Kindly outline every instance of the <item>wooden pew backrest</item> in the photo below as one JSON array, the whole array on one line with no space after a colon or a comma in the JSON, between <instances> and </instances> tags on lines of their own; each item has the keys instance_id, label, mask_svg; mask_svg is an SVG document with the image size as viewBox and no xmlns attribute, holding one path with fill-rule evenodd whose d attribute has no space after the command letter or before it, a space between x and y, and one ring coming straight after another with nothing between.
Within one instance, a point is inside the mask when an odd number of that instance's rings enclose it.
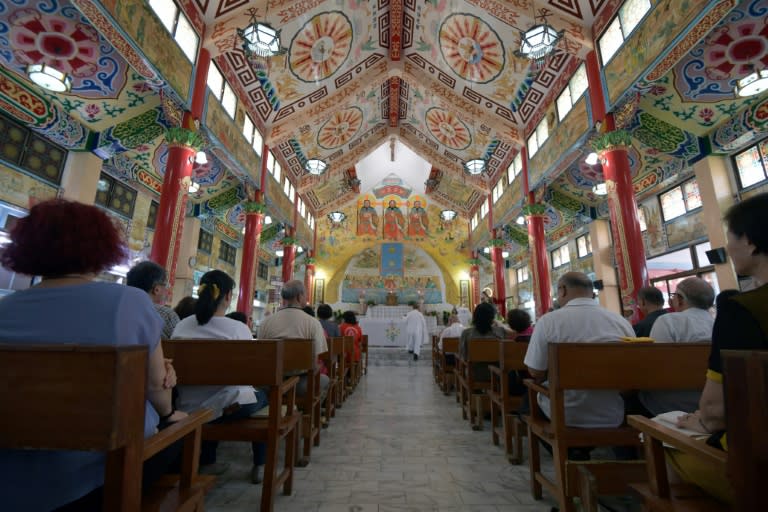
<instances>
[{"instance_id":1,"label":"wooden pew backrest","mask_svg":"<svg viewBox=\"0 0 768 512\"><path fill-rule=\"evenodd\" d=\"M27 345L0 345L0 419L0 448L34 447L38 449L110 451L134 442L143 442L148 352L145 346L119 346Z\"/></svg>"},{"instance_id":2,"label":"wooden pew backrest","mask_svg":"<svg viewBox=\"0 0 768 512\"><path fill-rule=\"evenodd\" d=\"M460 339L456 337L457 338L451 338L447 337L443 339L442 351L446 353L457 353L459 345Z\"/></svg>"},{"instance_id":3,"label":"wooden pew backrest","mask_svg":"<svg viewBox=\"0 0 768 512\"><path fill-rule=\"evenodd\" d=\"M528 348L528 343L526 342L510 341L506 340L499 343L498 360L502 371L525 370L526 367L523 361Z\"/></svg>"}]
</instances>

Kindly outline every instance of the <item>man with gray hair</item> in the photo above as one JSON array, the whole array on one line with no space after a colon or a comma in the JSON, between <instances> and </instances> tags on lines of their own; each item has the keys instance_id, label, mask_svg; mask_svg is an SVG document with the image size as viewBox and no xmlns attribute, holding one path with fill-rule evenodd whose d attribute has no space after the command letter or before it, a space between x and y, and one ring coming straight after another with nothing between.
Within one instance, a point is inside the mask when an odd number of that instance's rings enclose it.
<instances>
[{"instance_id":1,"label":"man with gray hair","mask_svg":"<svg viewBox=\"0 0 768 512\"><path fill-rule=\"evenodd\" d=\"M675 313L669 313L657 319L650 332L650 337L659 342L670 342L677 343L711 341L714 319L708 310L712 307L715 295L713 288L705 281L697 277L689 277L678 283L675 292L669 295L670 306L674 309ZM647 391L638 393L638 398L647 411L654 416L668 411L679 411L692 412L698 409L700 390L690 391Z\"/></svg>"},{"instance_id":2,"label":"man with gray hair","mask_svg":"<svg viewBox=\"0 0 768 512\"><path fill-rule=\"evenodd\" d=\"M303 309L306 303L306 292L303 284L299 279L286 282L281 291L281 296L283 300L283 307L263 321L258 330L258 338L265 339L299 338L313 340L313 352L316 360L321 353L327 352L328 348L323 327L317 319L307 314ZM297 394L302 395L306 394L307 384L307 376L303 375L297 387ZM320 374L321 395L324 395L329 384L329 376Z\"/></svg>"},{"instance_id":3,"label":"man with gray hair","mask_svg":"<svg viewBox=\"0 0 768 512\"><path fill-rule=\"evenodd\" d=\"M619 342L621 337L632 337L635 333L628 321L618 314L603 308L593 299L593 284L585 274L580 272L568 272L559 279L557 285L557 298L560 308L541 317L538 321L531 337L524 361L532 377L538 381L546 380L548 365L548 343L577 342ZM624 404L618 390L565 390L565 421L568 426L588 428L617 427L624 421ZM538 395L538 403L544 413L550 416L550 406L548 397ZM569 457L588 457L588 455L572 453Z\"/></svg>"}]
</instances>

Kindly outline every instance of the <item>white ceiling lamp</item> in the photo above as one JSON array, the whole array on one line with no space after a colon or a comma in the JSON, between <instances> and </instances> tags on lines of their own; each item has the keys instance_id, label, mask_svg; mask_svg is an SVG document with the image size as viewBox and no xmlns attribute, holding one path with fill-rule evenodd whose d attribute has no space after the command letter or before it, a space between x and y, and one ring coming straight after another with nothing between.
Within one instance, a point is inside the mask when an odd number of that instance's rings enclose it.
<instances>
[{"instance_id":1,"label":"white ceiling lamp","mask_svg":"<svg viewBox=\"0 0 768 512\"><path fill-rule=\"evenodd\" d=\"M200 188L200 184L196 182L192 181L189 186L188 191L191 195L198 192Z\"/></svg>"},{"instance_id":2,"label":"white ceiling lamp","mask_svg":"<svg viewBox=\"0 0 768 512\"><path fill-rule=\"evenodd\" d=\"M334 212L330 212L327 216L330 221L335 224L337 224L343 221L346 217L346 216L343 212L337 211L332 211Z\"/></svg>"},{"instance_id":3,"label":"white ceiling lamp","mask_svg":"<svg viewBox=\"0 0 768 512\"><path fill-rule=\"evenodd\" d=\"M203 151L198 151L196 154L195 158L195 162L198 164L204 165L208 163L207 154Z\"/></svg>"},{"instance_id":4,"label":"white ceiling lamp","mask_svg":"<svg viewBox=\"0 0 768 512\"><path fill-rule=\"evenodd\" d=\"M585 159L585 163L588 165L593 166L597 164L599 160L598 154L595 152L590 152Z\"/></svg>"},{"instance_id":5,"label":"white ceiling lamp","mask_svg":"<svg viewBox=\"0 0 768 512\"><path fill-rule=\"evenodd\" d=\"M72 86L72 82L68 74L60 71L52 66L45 64L34 64L27 66L26 72L32 82L48 90L55 92L69 92Z\"/></svg>"},{"instance_id":6,"label":"white ceiling lamp","mask_svg":"<svg viewBox=\"0 0 768 512\"><path fill-rule=\"evenodd\" d=\"M453 210L443 210L440 214L440 218L444 221L449 222L453 220L457 217L457 212Z\"/></svg>"},{"instance_id":7,"label":"white ceiling lamp","mask_svg":"<svg viewBox=\"0 0 768 512\"><path fill-rule=\"evenodd\" d=\"M521 215L519 216L518 216L515 222L519 225L524 225L526 222L525 217Z\"/></svg>"},{"instance_id":8,"label":"white ceiling lamp","mask_svg":"<svg viewBox=\"0 0 768 512\"><path fill-rule=\"evenodd\" d=\"M303 247L299 246L296 249L297 253L300 254L304 252L304 251Z\"/></svg>"},{"instance_id":9,"label":"white ceiling lamp","mask_svg":"<svg viewBox=\"0 0 768 512\"><path fill-rule=\"evenodd\" d=\"M593 193L598 196L603 196L607 195L608 192L606 183L602 182L594 185L592 188Z\"/></svg>"},{"instance_id":10,"label":"white ceiling lamp","mask_svg":"<svg viewBox=\"0 0 768 512\"><path fill-rule=\"evenodd\" d=\"M472 159L464 163L464 168L469 174L474 176L479 175L484 171L486 167L486 163L485 159L479 158L475 158L477 159Z\"/></svg>"},{"instance_id":11,"label":"white ceiling lamp","mask_svg":"<svg viewBox=\"0 0 768 512\"><path fill-rule=\"evenodd\" d=\"M264 222L263 220L264 225L268 225L272 223L273 222L271 216L267 215L264 218Z\"/></svg>"},{"instance_id":12,"label":"white ceiling lamp","mask_svg":"<svg viewBox=\"0 0 768 512\"><path fill-rule=\"evenodd\" d=\"M484 246L483 251L485 254L489 254L490 253L490 249L489 247L485 247Z\"/></svg>"},{"instance_id":13,"label":"white ceiling lamp","mask_svg":"<svg viewBox=\"0 0 768 512\"><path fill-rule=\"evenodd\" d=\"M505 259L509 257L509 252L507 251L502 251L502 257Z\"/></svg>"},{"instance_id":14,"label":"white ceiling lamp","mask_svg":"<svg viewBox=\"0 0 768 512\"><path fill-rule=\"evenodd\" d=\"M753 67L753 72L741 79L737 81L734 90L735 97L743 98L753 96L761 93L768 89L768 69L756 70Z\"/></svg>"},{"instance_id":15,"label":"white ceiling lamp","mask_svg":"<svg viewBox=\"0 0 768 512\"><path fill-rule=\"evenodd\" d=\"M558 32L546 22L548 14L546 10L540 10L540 14L536 16L534 6L533 19L541 22L535 25L524 32L520 31L521 41L521 45L519 50L515 51L515 55L519 57L527 58L533 61L539 61L543 59L553 51L564 34L564 30Z\"/></svg>"},{"instance_id":16,"label":"white ceiling lamp","mask_svg":"<svg viewBox=\"0 0 768 512\"><path fill-rule=\"evenodd\" d=\"M281 41L280 36L281 30L277 30L267 23L258 21L256 14L259 10L252 8L247 11L250 15L250 23L243 29L237 29L237 35L242 42L241 48L248 58L255 56L263 58L269 58L286 53L286 49L280 46ZM268 12L269 2L267 2L267 14Z\"/></svg>"},{"instance_id":17,"label":"white ceiling lamp","mask_svg":"<svg viewBox=\"0 0 768 512\"><path fill-rule=\"evenodd\" d=\"M304 165L304 169L311 175L319 176L323 174L327 169L328 164L324 161L320 159L316 158L311 158L313 159L308 159Z\"/></svg>"},{"instance_id":18,"label":"white ceiling lamp","mask_svg":"<svg viewBox=\"0 0 768 512\"><path fill-rule=\"evenodd\" d=\"M277 249L275 252L275 253L278 258L282 258L284 256L284 252L283 249Z\"/></svg>"}]
</instances>

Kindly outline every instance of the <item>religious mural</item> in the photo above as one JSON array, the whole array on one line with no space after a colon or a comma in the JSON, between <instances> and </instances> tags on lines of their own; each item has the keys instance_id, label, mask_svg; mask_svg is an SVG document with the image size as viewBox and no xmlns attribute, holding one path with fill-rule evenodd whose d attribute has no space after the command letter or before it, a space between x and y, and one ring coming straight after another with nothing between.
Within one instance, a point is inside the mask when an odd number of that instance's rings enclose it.
<instances>
[{"instance_id":1,"label":"religious mural","mask_svg":"<svg viewBox=\"0 0 768 512\"><path fill-rule=\"evenodd\" d=\"M410 244L386 243L367 248L352 258L347 266L341 285L341 302L355 303L362 299L377 304L385 304L388 294L395 294L399 304L423 300L425 304L443 304L445 285L441 270L432 257L419 247Z\"/></svg>"}]
</instances>

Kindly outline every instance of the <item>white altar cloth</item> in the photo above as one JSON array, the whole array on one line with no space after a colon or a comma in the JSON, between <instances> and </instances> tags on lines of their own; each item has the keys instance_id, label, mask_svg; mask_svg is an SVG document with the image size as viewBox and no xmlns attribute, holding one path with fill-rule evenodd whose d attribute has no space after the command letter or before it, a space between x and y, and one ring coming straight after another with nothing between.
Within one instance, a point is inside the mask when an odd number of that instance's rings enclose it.
<instances>
[{"instance_id":1,"label":"white altar cloth","mask_svg":"<svg viewBox=\"0 0 768 512\"><path fill-rule=\"evenodd\" d=\"M407 340L406 323L404 317L394 318L371 318L365 316L358 317L358 321L364 334L368 335L368 340L369 346L379 346L400 347L405 348ZM426 316L427 326L430 334L435 333L437 329L436 318L432 316Z\"/></svg>"}]
</instances>

